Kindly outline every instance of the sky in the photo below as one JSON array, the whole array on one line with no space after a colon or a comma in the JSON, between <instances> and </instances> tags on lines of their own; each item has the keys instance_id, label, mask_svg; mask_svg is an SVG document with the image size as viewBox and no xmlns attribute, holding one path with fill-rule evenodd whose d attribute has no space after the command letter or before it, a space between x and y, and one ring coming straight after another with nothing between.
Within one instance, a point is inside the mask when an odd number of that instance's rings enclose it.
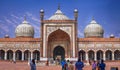
<instances>
[{"instance_id":1,"label":"sky","mask_svg":"<svg viewBox=\"0 0 120 70\"><path fill-rule=\"evenodd\" d=\"M0 0L0 38L3 38L6 34L10 36L11 38L15 38L15 30L17 26L23 22L24 18L25 15L27 20L34 28L35 32L34 38L39 38L40 36L40 11L42 8L45 12L45 20L49 19L56 11L58 6L58 4L60 4L60 8L63 13L68 17L71 19L74 19L74 12L73 14L74 9L78 9L79 13L78 18L78 36L79 38L83 38L84 36L84 30L87 25L91 23L90 22L92 19L92 17L103 27L104 31L104 37L108 38L112 33L113 35L114 33L115 37L120 38L120 0Z\"/></svg>"}]
</instances>

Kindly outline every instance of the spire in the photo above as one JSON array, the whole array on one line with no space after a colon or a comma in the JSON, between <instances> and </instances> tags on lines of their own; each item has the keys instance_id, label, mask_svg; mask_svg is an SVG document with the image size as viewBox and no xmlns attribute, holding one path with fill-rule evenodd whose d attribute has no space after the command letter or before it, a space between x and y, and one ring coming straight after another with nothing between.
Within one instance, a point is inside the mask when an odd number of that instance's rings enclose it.
<instances>
[{"instance_id":1,"label":"spire","mask_svg":"<svg viewBox=\"0 0 120 70\"><path fill-rule=\"evenodd\" d=\"M60 4L58 4L58 10L60 10Z\"/></svg>"},{"instance_id":2,"label":"spire","mask_svg":"<svg viewBox=\"0 0 120 70\"><path fill-rule=\"evenodd\" d=\"M92 16L92 20L95 20L94 17L95 16Z\"/></svg>"},{"instance_id":3,"label":"spire","mask_svg":"<svg viewBox=\"0 0 120 70\"><path fill-rule=\"evenodd\" d=\"M94 18L94 16L92 16L92 19L90 23L95 24L97 23Z\"/></svg>"},{"instance_id":4,"label":"spire","mask_svg":"<svg viewBox=\"0 0 120 70\"><path fill-rule=\"evenodd\" d=\"M26 21L26 16L24 14L24 21Z\"/></svg>"},{"instance_id":5,"label":"spire","mask_svg":"<svg viewBox=\"0 0 120 70\"><path fill-rule=\"evenodd\" d=\"M24 14L24 21L21 23L25 24L29 23L26 21L26 16Z\"/></svg>"}]
</instances>

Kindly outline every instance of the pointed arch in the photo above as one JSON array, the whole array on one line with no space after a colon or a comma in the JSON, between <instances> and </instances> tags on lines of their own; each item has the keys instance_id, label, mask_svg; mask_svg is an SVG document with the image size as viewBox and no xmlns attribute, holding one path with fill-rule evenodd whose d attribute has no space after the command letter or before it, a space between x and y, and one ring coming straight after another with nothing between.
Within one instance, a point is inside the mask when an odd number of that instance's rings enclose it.
<instances>
[{"instance_id":1,"label":"pointed arch","mask_svg":"<svg viewBox=\"0 0 120 70\"><path fill-rule=\"evenodd\" d=\"M78 58L82 58L80 59L84 61L86 59L85 55L85 51L84 50L80 50L78 53Z\"/></svg>"},{"instance_id":2,"label":"pointed arch","mask_svg":"<svg viewBox=\"0 0 120 70\"><path fill-rule=\"evenodd\" d=\"M4 50L0 50L0 60L4 60L5 51Z\"/></svg>"},{"instance_id":3,"label":"pointed arch","mask_svg":"<svg viewBox=\"0 0 120 70\"><path fill-rule=\"evenodd\" d=\"M99 60L103 59L103 51L102 50L98 50L97 53L97 60Z\"/></svg>"},{"instance_id":4,"label":"pointed arch","mask_svg":"<svg viewBox=\"0 0 120 70\"><path fill-rule=\"evenodd\" d=\"M89 50L88 52L88 56L89 60L94 60L94 56L95 54L93 50Z\"/></svg>"},{"instance_id":5,"label":"pointed arch","mask_svg":"<svg viewBox=\"0 0 120 70\"><path fill-rule=\"evenodd\" d=\"M114 59L116 60L120 60L120 50L115 50L114 53Z\"/></svg>"},{"instance_id":6,"label":"pointed arch","mask_svg":"<svg viewBox=\"0 0 120 70\"><path fill-rule=\"evenodd\" d=\"M105 53L106 57L106 60L112 60L112 51L111 50L107 50Z\"/></svg>"},{"instance_id":7,"label":"pointed arch","mask_svg":"<svg viewBox=\"0 0 120 70\"><path fill-rule=\"evenodd\" d=\"M40 52L38 50L34 50L33 53L33 58L37 60L41 59L40 58Z\"/></svg>"},{"instance_id":8,"label":"pointed arch","mask_svg":"<svg viewBox=\"0 0 120 70\"><path fill-rule=\"evenodd\" d=\"M57 46L61 46L61 43L62 45L65 45L61 47L64 47L64 49L66 53L65 53L66 56L65 57L67 57L70 56L70 51L69 50L71 49L71 46L70 45L71 43L70 43L70 37L68 33L66 33L66 32L60 29L57 30L53 32L48 36L48 47L47 47L47 52L48 54L47 55L48 55L48 57L50 57L50 58L54 58L52 54L55 54L53 53L55 47L57 47ZM66 48L65 48L66 47ZM68 53L69 52L69 53ZM52 53L52 54L51 54Z\"/></svg>"},{"instance_id":9,"label":"pointed arch","mask_svg":"<svg viewBox=\"0 0 120 70\"><path fill-rule=\"evenodd\" d=\"M31 52L29 50L25 50L24 53L24 60L29 60L31 57Z\"/></svg>"},{"instance_id":10,"label":"pointed arch","mask_svg":"<svg viewBox=\"0 0 120 70\"><path fill-rule=\"evenodd\" d=\"M22 51L18 50L15 52L16 61L17 60L22 60Z\"/></svg>"},{"instance_id":11,"label":"pointed arch","mask_svg":"<svg viewBox=\"0 0 120 70\"><path fill-rule=\"evenodd\" d=\"M13 60L13 51L12 50L8 50L7 53L7 60Z\"/></svg>"}]
</instances>

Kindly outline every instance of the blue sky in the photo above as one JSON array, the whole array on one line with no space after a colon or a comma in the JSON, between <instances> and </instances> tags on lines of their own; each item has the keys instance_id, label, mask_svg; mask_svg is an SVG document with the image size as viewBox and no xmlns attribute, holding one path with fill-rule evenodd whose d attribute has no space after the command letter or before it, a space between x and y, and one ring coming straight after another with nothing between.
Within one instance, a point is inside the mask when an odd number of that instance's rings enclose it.
<instances>
[{"instance_id":1,"label":"blue sky","mask_svg":"<svg viewBox=\"0 0 120 70\"><path fill-rule=\"evenodd\" d=\"M11 37L14 38L15 36L15 29L24 19L24 15L26 15L28 23L29 22L33 27L34 25L35 33L35 38L40 37L40 20L39 22L40 16L39 17L40 13L39 14L40 9L44 9L45 13L45 19L47 19L53 15L56 11L58 6L59 3L61 7L61 11L67 16L71 19L74 19L74 15L73 11L74 9L78 9L79 13L78 20L78 37L84 37L84 32L85 26L87 26L91 20L94 15L95 20L103 27L105 34L104 32L104 37L109 37L111 33L112 35L113 33L116 37L120 37L120 0L0 0L0 37L5 37L3 36L7 34Z\"/></svg>"}]
</instances>

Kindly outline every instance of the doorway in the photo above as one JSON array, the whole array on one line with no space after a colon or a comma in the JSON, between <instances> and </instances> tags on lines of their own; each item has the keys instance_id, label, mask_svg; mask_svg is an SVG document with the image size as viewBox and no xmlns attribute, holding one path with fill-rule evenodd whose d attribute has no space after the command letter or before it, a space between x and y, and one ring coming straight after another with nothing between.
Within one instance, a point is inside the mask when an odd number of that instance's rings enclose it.
<instances>
[{"instance_id":1,"label":"doorway","mask_svg":"<svg viewBox=\"0 0 120 70\"><path fill-rule=\"evenodd\" d=\"M56 60L54 59L63 60L65 59L65 52L64 48L60 46L56 46L53 51L53 59Z\"/></svg>"}]
</instances>

